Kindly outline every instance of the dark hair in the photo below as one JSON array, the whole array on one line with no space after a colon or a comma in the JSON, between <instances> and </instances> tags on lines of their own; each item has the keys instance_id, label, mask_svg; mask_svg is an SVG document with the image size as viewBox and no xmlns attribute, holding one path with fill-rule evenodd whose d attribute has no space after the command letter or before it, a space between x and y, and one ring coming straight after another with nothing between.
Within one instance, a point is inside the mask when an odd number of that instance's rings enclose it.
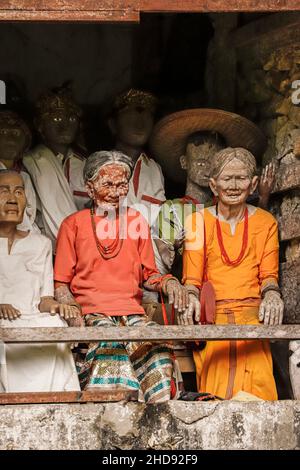
<instances>
[{"instance_id":1,"label":"dark hair","mask_svg":"<svg viewBox=\"0 0 300 470\"><path fill-rule=\"evenodd\" d=\"M187 139L186 146L191 143L198 145L206 143L215 143L219 145L220 147L225 148L227 145L225 137L223 136L219 133L215 131L204 130L202 131L197 131L189 135Z\"/></svg>"}]
</instances>

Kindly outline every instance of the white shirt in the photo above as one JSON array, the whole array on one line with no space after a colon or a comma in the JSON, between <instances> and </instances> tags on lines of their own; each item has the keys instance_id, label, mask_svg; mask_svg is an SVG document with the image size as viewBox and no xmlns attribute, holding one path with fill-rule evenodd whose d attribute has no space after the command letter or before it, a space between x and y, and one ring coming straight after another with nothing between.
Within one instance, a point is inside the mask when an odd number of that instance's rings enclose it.
<instances>
[{"instance_id":1,"label":"white shirt","mask_svg":"<svg viewBox=\"0 0 300 470\"><path fill-rule=\"evenodd\" d=\"M83 179L83 169L85 161L82 157L70 151L63 164L63 156L54 154L49 148L44 145L39 145L24 156L23 163L32 179L38 198L38 209L41 215L41 219L40 225L44 233L52 240L53 246L55 246L57 234L62 221L68 216L73 213L84 208L84 206L89 200L85 187Z\"/></svg>"},{"instance_id":2,"label":"white shirt","mask_svg":"<svg viewBox=\"0 0 300 470\"><path fill-rule=\"evenodd\" d=\"M156 220L161 204L166 201L164 185L164 179L160 165L152 159L142 153L136 162L132 177L129 184L129 191L127 197L127 202L129 207L132 207L141 212L148 222L151 227Z\"/></svg>"}]
</instances>

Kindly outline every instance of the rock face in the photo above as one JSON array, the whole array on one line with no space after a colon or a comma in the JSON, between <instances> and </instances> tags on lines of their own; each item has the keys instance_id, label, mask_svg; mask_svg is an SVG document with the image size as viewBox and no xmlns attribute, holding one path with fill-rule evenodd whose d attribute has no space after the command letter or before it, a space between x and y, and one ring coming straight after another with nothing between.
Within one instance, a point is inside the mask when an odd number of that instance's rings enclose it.
<instances>
[{"instance_id":1,"label":"rock face","mask_svg":"<svg viewBox=\"0 0 300 470\"><path fill-rule=\"evenodd\" d=\"M102 449L106 450L117 449L127 450L132 449L176 449L180 450L213 449L300 449L300 401L265 402L263 401L243 403L237 401L202 403L189 403L174 401L166 404L148 405L129 403L54 405L18 405L1 407L0 449L82 449Z\"/></svg>"},{"instance_id":2,"label":"rock face","mask_svg":"<svg viewBox=\"0 0 300 470\"><path fill-rule=\"evenodd\" d=\"M299 249L298 251L298 260L284 263L281 264L281 285L283 297L285 304L285 323L292 323L299 324L300 300L299 296L300 286L300 264Z\"/></svg>"},{"instance_id":3,"label":"rock face","mask_svg":"<svg viewBox=\"0 0 300 470\"><path fill-rule=\"evenodd\" d=\"M238 48L237 58L238 66L237 71L239 112L257 123L265 134L268 140L268 147L262 162L264 166L271 160L276 159L278 166L275 185L270 204L270 210L278 220L281 245L280 252L280 257L283 262L281 269L281 283L285 304L285 323L300 323L300 291L299 286L300 270L300 141L300 43L297 28L293 28L282 18L282 24L277 14L277 26L281 32L281 41L276 41L278 30L269 31L269 35L263 36L261 41L253 41L245 47ZM300 24L300 15L292 19Z\"/></svg>"}]
</instances>

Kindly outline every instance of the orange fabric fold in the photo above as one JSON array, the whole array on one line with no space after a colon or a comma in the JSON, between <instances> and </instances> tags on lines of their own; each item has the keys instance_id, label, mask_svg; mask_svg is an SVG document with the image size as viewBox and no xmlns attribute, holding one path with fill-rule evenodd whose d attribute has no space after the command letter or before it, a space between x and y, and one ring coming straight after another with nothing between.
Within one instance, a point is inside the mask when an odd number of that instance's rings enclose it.
<instances>
[{"instance_id":1,"label":"orange fabric fold","mask_svg":"<svg viewBox=\"0 0 300 470\"><path fill-rule=\"evenodd\" d=\"M270 350L269 341L265 340L246 341L208 341L205 348L200 351L194 351L194 359L196 367L197 387L199 392L208 392L226 399L230 399L240 391L245 391L265 400L277 400L277 395L276 386L273 374L272 358ZM227 306L217 307L216 324L259 324L258 317L258 307L249 307L236 303L235 307L228 308Z\"/></svg>"}]
</instances>

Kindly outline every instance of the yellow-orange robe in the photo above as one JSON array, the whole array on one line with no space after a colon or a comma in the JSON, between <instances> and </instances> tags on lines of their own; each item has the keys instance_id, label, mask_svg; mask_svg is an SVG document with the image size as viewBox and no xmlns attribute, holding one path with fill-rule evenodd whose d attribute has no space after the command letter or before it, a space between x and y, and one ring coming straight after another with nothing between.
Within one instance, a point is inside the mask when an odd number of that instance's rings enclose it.
<instances>
[{"instance_id":1,"label":"yellow-orange robe","mask_svg":"<svg viewBox=\"0 0 300 470\"><path fill-rule=\"evenodd\" d=\"M248 245L240 265L230 266L223 262L217 236L215 208L204 209L207 258L207 276L215 288L217 306L216 324L259 324L258 315L261 287L269 283L278 283L278 257L279 249L277 223L272 214L249 205ZM273 375L271 354L268 341L209 341L203 351L194 351L198 388L199 392L209 392L224 398L229 399L241 390L266 400L277 400L277 395L275 381ZM186 240L183 258L183 282L188 285L202 286L204 261L203 238L203 214L194 213L186 220ZM237 223L234 230L228 222L220 220L224 246L230 259L235 260L241 251L244 226L244 220Z\"/></svg>"}]
</instances>

